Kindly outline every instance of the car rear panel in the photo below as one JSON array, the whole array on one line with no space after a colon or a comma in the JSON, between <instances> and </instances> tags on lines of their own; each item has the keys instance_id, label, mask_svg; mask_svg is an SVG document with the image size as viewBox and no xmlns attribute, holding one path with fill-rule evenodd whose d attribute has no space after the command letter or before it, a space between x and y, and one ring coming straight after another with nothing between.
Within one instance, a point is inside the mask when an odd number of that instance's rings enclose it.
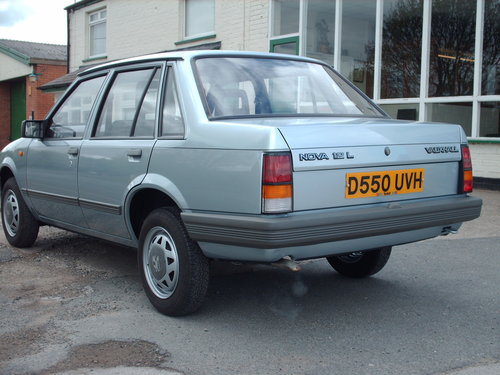
<instances>
[{"instance_id":1,"label":"car rear panel","mask_svg":"<svg viewBox=\"0 0 500 375\"><path fill-rule=\"evenodd\" d=\"M355 125L349 122L332 124L312 124L293 126L281 126L280 130L292 151L293 167L294 211L360 205L457 194L457 185L459 181L462 131L459 126L444 124L405 123L388 120L374 120Z\"/></svg>"}]
</instances>

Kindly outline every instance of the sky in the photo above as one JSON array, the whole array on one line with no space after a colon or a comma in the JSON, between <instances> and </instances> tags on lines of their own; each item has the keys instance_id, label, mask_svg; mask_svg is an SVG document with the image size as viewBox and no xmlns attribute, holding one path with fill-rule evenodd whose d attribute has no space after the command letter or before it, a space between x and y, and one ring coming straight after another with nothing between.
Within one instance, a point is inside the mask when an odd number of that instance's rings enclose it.
<instances>
[{"instance_id":1,"label":"sky","mask_svg":"<svg viewBox=\"0 0 500 375\"><path fill-rule=\"evenodd\" d=\"M67 39L66 12L64 8L69 5L73 4L75 0L0 0L0 39L8 39L55 44L67 44Z\"/></svg>"}]
</instances>

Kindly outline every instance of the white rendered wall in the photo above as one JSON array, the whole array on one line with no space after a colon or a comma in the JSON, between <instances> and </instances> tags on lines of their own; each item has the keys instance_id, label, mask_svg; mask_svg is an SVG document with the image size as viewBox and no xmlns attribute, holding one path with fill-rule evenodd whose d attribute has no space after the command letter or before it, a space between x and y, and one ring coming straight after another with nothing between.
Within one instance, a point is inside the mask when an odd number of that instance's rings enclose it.
<instances>
[{"instance_id":1,"label":"white rendered wall","mask_svg":"<svg viewBox=\"0 0 500 375\"><path fill-rule=\"evenodd\" d=\"M105 0L70 13L70 71L74 71L84 65L169 50L218 41L222 42L222 49L233 50L268 51L268 17L269 0L216 0L215 37L178 44L183 41L184 5L184 0ZM88 44L88 14L103 8L107 9L107 41L105 58L99 59L89 59Z\"/></svg>"}]
</instances>

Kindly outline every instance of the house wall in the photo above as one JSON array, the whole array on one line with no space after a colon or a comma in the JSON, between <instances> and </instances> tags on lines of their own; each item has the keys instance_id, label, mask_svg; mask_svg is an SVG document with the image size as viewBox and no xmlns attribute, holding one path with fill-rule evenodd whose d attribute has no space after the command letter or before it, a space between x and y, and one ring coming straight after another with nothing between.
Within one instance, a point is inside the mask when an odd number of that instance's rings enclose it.
<instances>
[{"instance_id":1,"label":"house wall","mask_svg":"<svg viewBox=\"0 0 500 375\"><path fill-rule=\"evenodd\" d=\"M29 74L20 79L25 79L26 89L25 93L26 97L26 108L25 119L30 119L34 111L34 119L43 119L54 104L55 100L55 93L45 93L37 88L42 85L59 77L66 73L66 65L55 65L37 64L29 66ZM0 81L0 149L7 145L11 140L11 91L13 82L19 82L19 80L14 80ZM21 64L21 72L26 72L25 66ZM14 73L18 76L21 73ZM5 61L13 60L9 58ZM30 76L31 72L35 74Z\"/></svg>"},{"instance_id":2,"label":"house wall","mask_svg":"<svg viewBox=\"0 0 500 375\"><path fill-rule=\"evenodd\" d=\"M500 179L500 148L499 144L489 143L471 143L470 146L471 155L473 166L473 172L474 176L496 179Z\"/></svg>"},{"instance_id":3,"label":"house wall","mask_svg":"<svg viewBox=\"0 0 500 375\"><path fill-rule=\"evenodd\" d=\"M216 40L222 40L222 49L266 52L269 50L268 43L268 13L269 1L265 0L220 0L216 2L216 11L215 28Z\"/></svg>"},{"instance_id":4,"label":"house wall","mask_svg":"<svg viewBox=\"0 0 500 375\"><path fill-rule=\"evenodd\" d=\"M0 53L0 81L4 81L24 76L30 74L32 71L32 67L14 59L14 58Z\"/></svg>"},{"instance_id":5,"label":"house wall","mask_svg":"<svg viewBox=\"0 0 500 375\"><path fill-rule=\"evenodd\" d=\"M200 40L188 41L183 40L184 31L184 0L143 0L139 2L132 0L105 0L70 12L70 71L74 71L84 65L92 64L135 56L197 45L203 43L222 41L222 49L239 50L268 51L268 0L216 0L215 37ZM88 14L106 7L107 13L106 24L107 30L106 57L97 59L89 59L89 41Z\"/></svg>"},{"instance_id":6,"label":"house wall","mask_svg":"<svg viewBox=\"0 0 500 375\"><path fill-rule=\"evenodd\" d=\"M37 88L42 85L51 81L65 74L67 69L65 65L54 65L38 64L33 66L33 71L36 76L36 80L26 76L26 118L30 119L34 111L34 119L43 119L55 103L55 95L52 93L45 93Z\"/></svg>"},{"instance_id":7,"label":"house wall","mask_svg":"<svg viewBox=\"0 0 500 375\"><path fill-rule=\"evenodd\" d=\"M246 22L245 23L245 50L263 52L269 52L269 47L268 39L269 17L270 13L269 6L269 1L265 0L247 0L245 3L246 8L245 15Z\"/></svg>"}]
</instances>

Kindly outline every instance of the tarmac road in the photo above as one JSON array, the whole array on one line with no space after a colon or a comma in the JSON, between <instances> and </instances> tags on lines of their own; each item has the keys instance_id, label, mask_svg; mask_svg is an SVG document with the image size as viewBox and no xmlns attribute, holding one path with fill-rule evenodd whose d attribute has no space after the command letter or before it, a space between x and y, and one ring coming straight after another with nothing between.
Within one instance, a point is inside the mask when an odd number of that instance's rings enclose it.
<instances>
[{"instance_id":1,"label":"tarmac road","mask_svg":"<svg viewBox=\"0 0 500 375\"><path fill-rule=\"evenodd\" d=\"M253 374L442 374L464 375L500 374L500 192L479 190L474 193L485 200L481 219L465 224L458 234L395 248L387 266L376 277L360 280L345 279L336 274L324 260L305 262L299 274L264 266L237 266L221 263L215 263L207 302L197 314L182 318L170 318L157 314L142 291L134 251L52 228L44 228L34 248L22 250L10 248L1 234L0 242L0 374L190 374L194 375Z\"/></svg>"}]
</instances>

